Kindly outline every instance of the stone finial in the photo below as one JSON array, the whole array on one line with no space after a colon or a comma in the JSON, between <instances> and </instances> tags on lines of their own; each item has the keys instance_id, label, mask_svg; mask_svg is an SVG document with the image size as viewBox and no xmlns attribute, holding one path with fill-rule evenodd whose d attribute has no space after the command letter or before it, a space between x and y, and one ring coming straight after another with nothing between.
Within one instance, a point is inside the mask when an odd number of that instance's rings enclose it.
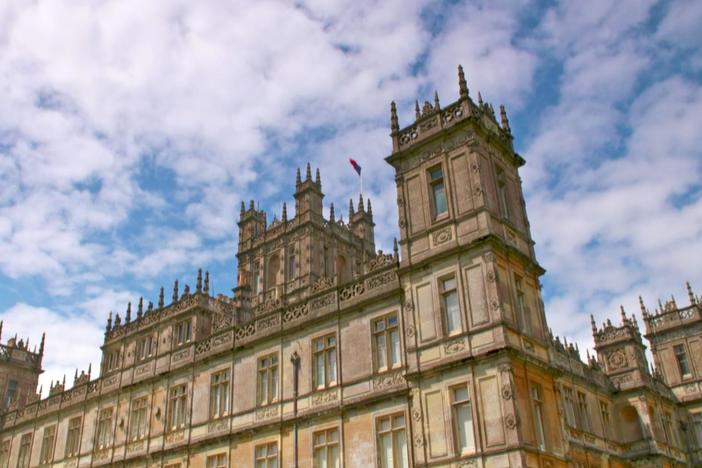
<instances>
[{"instance_id":1,"label":"stone finial","mask_svg":"<svg viewBox=\"0 0 702 468\"><path fill-rule=\"evenodd\" d=\"M316 184L321 187L321 180L320 169L318 168L316 169L315 182Z\"/></svg>"},{"instance_id":2,"label":"stone finial","mask_svg":"<svg viewBox=\"0 0 702 468\"><path fill-rule=\"evenodd\" d=\"M255 200L251 199L249 205L249 209L250 211L254 211L255 207L254 201Z\"/></svg>"},{"instance_id":3,"label":"stone finial","mask_svg":"<svg viewBox=\"0 0 702 468\"><path fill-rule=\"evenodd\" d=\"M147 309L147 313L149 313L153 312L154 306L152 301L149 301L148 304Z\"/></svg>"},{"instance_id":4,"label":"stone finial","mask_svg":"<svg viewBox=\"0 0 702 468\"><path fill-rule=\"evenodd\" d=\"M329 219L331 223L334 223L335 221L335 214L334 205L332 202L330 206L330 210Z\"/></svg>"},{"instance_id":5,"label":"stone finial","mask_svg":"<svg viewBox=\"0 0 702 468\"><path fill-rule=\"evenodd\" d=\"M300 185L302 183L301 178L301 173L299 168L297 168L296 171L296 185Z\"/></svg>"},{"instance_id":6,"label":"stone finial","mask_svg":"<svg viewBox=\"0 0 702 468\"><path fill-rule=\"evenodd\" d=\"M597 326L595 322L594 316L591 314L590 313L590 318L592 334L595 335L597 332Z\"/></svg>"},{"instance_id":7,"label":"stone finial","mask_svg":"<svg viewBox=\"0 0 702 468\"><path fill-rule=\"evenodd\" d=\"M492 118L495 119L495 115L494 106L493 108L492 104L488 103L487 106L489 110L489 112Z\"/></svg>"},{"instance_id":8,"label":"stone finial","mask_svg":"<svg viewBox=\"0 0 702 468\"><path fill-rule=\"evenodd\" d=\"M106 325L106 329L105 332L108 333L111 331L112 327L112 313L110 310L108 317Z\"/></svg>"},{"instance_id":9,"label":"stone finial","mask_svg":"<svg viewBox=\"0 0 702 468\"><path fill-rule=\"evenodd\" d=\"M165 304L164 297L164 288L165 287L161 286L159 294L159 299L158 306L159 308L163 308Z\"/></svg>"},{"instance_id":10,"label":"stone finial","mask_svg":"<svg viewBox=\"0 0 702 468\"><path fill-rule=\"evenodd\" d=\"M467 99L469 95L469 92L462 65L459 64L458 67L459 89L459 94L461 99Z\"/></svg>"},{"instance_id":11,"label":"stone finial","mask_svg":"<svg viewBox=\"0 0 702 468\"><path fill-rule=\"evenodd\" d=\"M143 298L144 297L140 298L139 306L137 312L137 320L139 320L142 318L143 314Z\"/></svg>"},{"instance_id":12,"label":"stone finial","mask_svg":"<svg viewBox=\"0 0 702 468\"><path fill-rule=\"evenodd\" d=\"M391 132L395 132L399 131L399 122L397 114L396 104L393 100L391 103L391 116L390 120L391 126Z\"/></svg>"},{"instance_id":13,"label":"stone finial","mask_svg":"<svg viewBox=\"0 0 702 468\"><path fill-rule=\"evenodd\" d=\"M362 194L359 194L358 210L359 212L363 212L365 211L363 198Z\"/></svg>"},{"instance_id":14,"label":"stone finial","mask_svg":"<svg viewBox=\"0 0 702 468\"><path fill-rule=\"evenodd\" d=\"M395 259L398 259L399 252L397 238L394 238L393 241L393 251Z\"/></svg>"},{"instance_id":15,"label":"stone finial","mask_svg":"<svg viewBox=\"0 0 702 468\"><path fill-rule=\"evenodd\" d=\"M42 355L43 355L45 347L45 333L42 333L42 336L39 349L39 354ZM110 318L108 323L112 322L111 321L111 315L110 313Z\"/></svg>"},{"instance_id":16,"label":"stone finial","mask_svg":"<svg viewBox=\"0 0 702 468\"><path fill-rule=\"evenodd\" d=\"M131 302L129 302L127 308L125 316L125 323L130 323L131 319Z\"/></svg>"},{"instance_id":17,"label":"stone finial","mask_svg":"<svg viewBox=\"0 0 702 468\"><path fill-rule=\"evenodd\" d=\"M310 163L308 161L306 168L306 181L310 181L312 180L311 169Z\"/></svg>"},{"instance_id":18,"label":"stone finial","mask_svg":"<svg viewBox=\"0 0 702 468\"><path fill-rule=\"evenodd\" d=\"M420 107L417 99L415 102L415 116L418 121L421 117L421 114Z\"/></svg>"},{"instance_id":19,"label":"stone finial","mask_svg":"<svg viewBox=\"0 0 702 468\"><path fill-rule=\"evenodd\" d=\"M440 109L440 104L439 100L438 91L435 91L434 98L434 109L435 111L439 111Z\"/></svg>"},{"instance_id":20,"label":"stone finial","mask_svg":"<svg viewBox=\"0 0 702 468\"><path fill-rule=\"evenodd\" d=\"M367 200L367 212L370 217L372 217L373 214L372 211L371 199L369 197Z\"/></svg>"},{"instance_id":21,"label":"stone finial","mask_svg":"<svg viewBox=\"0 0 702 468\"><path fill-rule=\"evenodd\" d=\"M503 130L509 134L511 134L511 130L505 107L504 105L500 105L501 125Z\"/></svg>"},{"instance_id":22,"label":"stone finial","mask_svg":"<svg viewBox=\"0 0 702 468\"><path fill-rule=\"evenodd\" d=\"M205 272L204 287L204 293L207 295L209 295L210 286L209 279L209 272L207 271Z\"/></svg>"},{"instance_id":23,"label":"stone finial","mask_svg":"<svg viewBox=\"0 0 702 468\"><path fill-rule=\"evenodd\" d=\"M285 201L283 204L282 213L282 218L283 222L286 222L288 219L287 209L287 205Z\"/></svg>"},{"instance_id":24,"label":"stone finial","mask_svg":"<svg viewBox=\"0 0 702 468\"><path fill-rule=\"evenodd\" d=\"M638 300L639 298L640 309L643 317L645 317L648 315L642 296L639 295Z\"/></svg>"},{"instance_id":25,"label":"stone finial","mask_svg":"<svg viewBox=\"0 0 702 468\"><path fill-rule=\"evenodd\" d=\"M686 286L689 300L690 301L690 305L695 305L696 303L696 299L690 284L689 282L690 281L686 282Z\"/></svg>"},{"instance_id":26,"label":"stone finial","mask_svg":"<svg viewBox=\"0 0 702 468\"><path fill-rule=\"evenodd\" d=\"M240 219L245 213L245 203L242 199L240 209Z\"/></svg>"},{"instance_id":27,"label":"stone finial","mask_svg":"<svg viewBox=\"0 0 702 468\"><path fill-rule=\"evenodd\" d=\"M2 334L3 322L4 321L0 320L0 342L1 340Z\"/></svg>"},{"instance_id":28,"label":"stone finial","mask_svg":"<svg viewBox=\"0 0 702 468\"><path fill-rule=\"evenodd\" d=\"M189 296L190 294L190 288L188 284L186 284L184 288L183 295L185 297Z\"/></svg>"},{"instance_id":29,"label":"stone finial","mask_svg":"<svg viewBox=\"0 0 702 468\"><path fill-rule=\"evenodd\" d=\"M114 324L115 328L120 326L121 324L121 318L119 314L117 313L115 316Z\"/></svg>"},{"instance_id":30,"label":"stone finial","mask_svg":"<svg viewBox=\"0 0 702 468\"><path fill-rule=\"evenodd\" d=\"M196 291L197 293L201 293L202 291L202 269L198 269L196 284Z\"/></svg>"},{"instance_id":31,"label":"stone finial","mask_svg":"<svg viewBox=\"0 0 702 468\"><path fill-rule=\"evenodd\" d=\"M674 295L671 295L671 303L674 310L676 310L678 309Z\"/></svg>"},{"instance_id":32,"label":"stone finial","mask_svg":"<svg viewBox=\"0 0 702 468\"><path fill-rule=\"evenodd\" d=\"M351 197L349 200L349 214L348 212L349 217L349 221L351 221L352 216L354 215L354 210L353 201Z\"/></svg>"},{"instance_id":33,"label":"stone finial","mask_svg":"<svg viewBox=\"0 0 702 468\"><path fill-rule=\"evenodd\" d=\"M173 291L172 302L174 303L178 301L179 297L179 287L178 280L175 280Z\"/></svg>"},{"instance_id":34,"label":"stone finial","mask_svg":"<svg viewBox=\"0 0 702 468\"><path fill-rule=\"evenodd\" d=\"M480 90L478 93L478 105L482 108L484 104L482 96Z\"/></svg>"},{"instance_id":35,"label":"stone finial","mask_svg":"<svg viewBox=\"0 0 702 468\"><path fill-rule=\"evenodd\" d=\"M624 309L623 305L620 305L620 312L622 320L622 324L626 324L627 320L626 314Z\"/></svg>"}]
</instances>

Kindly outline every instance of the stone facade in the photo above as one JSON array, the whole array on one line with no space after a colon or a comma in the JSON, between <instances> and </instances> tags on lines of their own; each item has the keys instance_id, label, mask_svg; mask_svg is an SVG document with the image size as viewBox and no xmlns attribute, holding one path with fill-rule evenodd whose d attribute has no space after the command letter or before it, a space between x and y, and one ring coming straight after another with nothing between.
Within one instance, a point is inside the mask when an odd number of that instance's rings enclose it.
<instances>
[{"instance_id":1,"label":"stone facade","mask_svg":"<svg viewBox=\"0 0 702 468\"><path fill-rule=\"evenodd\" d=\"M198 272L195 287L175 285L169 305L162 289L156 306L140 299L135 311L108 318L99 378L76 374L72 388L53 383L48 399L34 396L43 352L32 354L14 341L1 349L0 386L7 396L8 379L24 382L19 398L5 396L0 434L0 467L30 466L301 467L567 467L700 466L702 452L702 304L690 291L690 305L680 309L673 300L653 312L641 307L657 371L650 370L637 320L622 313L621 325L593 325L596 355L583 362L576 348L550 335L538 281L544 271L536 261L518 170L526 162L513 150L511 130L503 107L497 116L491 104L471 100L463 72L459 67L459 100L443 108L438 99L416 106L416 121L401 130L394 103L391 107L392 154L385 159L395 169L400 236L392 253L375 252L371 200L350 201L346 221L331 208L328 218L322 215L322 179L307 166L304 179L298 170L295 187L295 216L289 219L284 205L282 216L268 224L265 213L242 203L239 224L237 284L231 297L210 295L208 273Z\"/></svg>"}]
</instances>

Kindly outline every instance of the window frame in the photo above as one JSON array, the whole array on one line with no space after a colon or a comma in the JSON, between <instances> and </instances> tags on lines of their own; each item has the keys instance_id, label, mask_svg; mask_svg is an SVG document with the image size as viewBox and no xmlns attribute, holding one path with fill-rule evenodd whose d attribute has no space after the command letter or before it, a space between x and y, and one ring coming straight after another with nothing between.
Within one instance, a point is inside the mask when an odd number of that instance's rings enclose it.
<instances>
[{"instance_id":1,"label":"window frame","mask_svg":"<svg viewBox=\"0 0 702 468\"><path fill-rule=\"evenodd\" d=\"M186 345L193 341L193 336L192 317L186 318L188 319L181 320L174 324L173 329L174 339L173 341L176 347ZM187 326L187 327L183 331L182 327Z\"/></svg>"},{"instance_id":2,"label":"window frame","mask_svg":"<svg viewBox=\"0 0 702 468\"><path fill-rule=\"evenodd\" d=\"M603 437L607 439L611 439L611 415L609 403L604 400L599 400L600 417L602 425L603 431Z\"/></svg>"},{"instance_id":3,"label":"window frame","mask_svg":"<svg viewBox=\"0 0 702 468\"><path fill-rule=\"evenodd\" d=\"M311 339L312 351L311 349L312 361L312 390L321 390L333 387L339 385L338 344L338 338L336 333L331 333ZM323 360L323 374L321 383L317 362L320 355ZM330 378L330 371L333 366L334 380ZM321 341L322 348L317 347ZM329 344L329 340L333 340L333 344Z\"/></svg>"},{"instance_id":4,"label":"window frame","mask_svg":"<svg viewBox=\"0 0 702 468\"><path fill-rule=\"evenodd\" d=\"M149 335L143 336L137 339L135 349L135 360L140 362L152 358L156 353L156 347L157 339L151 334Z\"/></svg>"},{"instance_id":5,"label":"window frame","mask_svg":"<svg viewBox=\"0 0 702 468\"><path fill-rule=\"evenodd\" d=\"M573 394L573 389L564 385L563 390L564 408L566 416L566 422L570 427L578 429L577 422L575 402Z\"/></svg>"},{"instance_id":6,"label":"window frame","mask_svg":"<svg viewBox=\"0 0 702 468\"><path fill-rule=\"evenodd\" d=\"M435 222L443 220L450 216L449 199L445 171L443 165L440 163L430 167L426 170L427 184L429 191L430 206L432 221ZM444 211L439 212L437 207L436 190L440 185L442 189L445 207ZM433 174L438 170L440 172L440 176L435 178Z\"/></svg>"},{"instance_id":7,"label":"window frame","mask_svg":"<svg viewBox=\"0 0 702 468\"><path fill-rule=\"evenodd\" d=\"M260 357L257 360L256 370L257 374L256 380L257 396L256 400L258 406L263 406L275 403L280 400L280 361L278 353L274 352ZM265 395L262 391L264 380L265 375L266 390ZM264 365L263 362L270 359L270 363Z\"/></svg>"},{"instance_id":8,"label":"window frame","mask_svg":"<svg viewBox=\"0 0 702 468\"><path fill-rule=\"evenodd\" d=\"M188 400L188 384L186 383L172 385L168 391L168 401L165 432L170 432L177 431L184 428L187 424L188 416L187 404Z\"/></svg>"},{"instance_id":9,"label":"window frame","mask_svg":"<svg viewBox=\"0 0 702 468\"><path fill-rule=\"evenodd\" d=\"M45 427L42 434L42 443L40 451L39 462L41 464L50 464L53 459L55 449L56 435L56 431L57 425L53 424Z\"/></svg>"},{"instance_id":10,"label":"window frame","mask_svg":"<svg viewBox=\"0 0 702 468\"><path fill-rule=\"evenodd\" d=\"M504 168L502 168L499 164L495 164L495 177L499 212L501 218L512 222L513 218L512 211L510 207L509 186L507 174Z\"/></svg>"},{"instance_id":11,"label":"window frame","mask_svg":"<svg viewBox=\"0 0 702 468\"><path fill-rule=\"evenodd\" d=\"M211 420L225 417L229 414L230 408L231 370L227 368L213 372L210 377L209 410L209 417Z\"/></svg>"},{"instance_id":12,"label":"window frame","mask_svg":"<svg viewBox=\"0 0 702 468\"><path fill-rule=\"evenodd\" d=\"M340 467L342 462L341 449L341 432L338 426L335 426L313 431L312 436L312 452L313 468L319 468L317 463L318 451L325 450L326 456L326 466L336 466L335 460ZM334 459L332 458L333 451L329 451L336 446L338 458ZM324 443L317 443L319 434L324 434ZM336 438L330 442L329 434L335 434Z\"/></svg>"},{"instance_id":13,"label":"window frame","mask_svg":"<svg viewBox=\"0 0 702 468\"><path fill-rule=\"evenodd\" d=\"M406 457L408 462L408 466L410 465L410 442L408 439L408 430L407 417L404 411L375 416L375 437L377 453L376 452L379 468L397 468L396 460L403 460L400 448L396 445L396 434L402 431L404 432ZM388 467L383 458L381 435L390 433L390 440L392 445L393 461L393 467ZM389 430L381 430L382 426L382 420L389 420ZM394 426L395 419L401 417L403 426Z\"/></svg>"},{"instance_id":14,"label":"window frame","mask_svg":"<svg viewBox=\"0 0 702 468\"><path fill-rule=\"evenodd\" d=\"M113 424L112 424L114 412L114 407L112 406L105 408L101 408L98 413L98 417L97 422L95 438L95 450L101 450L110 447L113 442Z\"/></svg>"},{"instance_id":15,"label":"window frame","mask_svg":"<svg viewBox=\"0 0 702 468\"><path fill-rule=\"evenodd\" d=\"M446 336L452 336L460 334L465 330L463 317L460 300L458 277L455 273L451 273L438 278L438 289L440 297L440 306L444 332ZM454 294L455 296L457 311L457 328L452 330L449 329L449 323L447 302L447 298L450 294ZM446 288L445 283L452 280L453 280L454 284L452 288Z\"/></svg>"},{"instance_id":16,"label":"window frame","mask_svg":"<svg viewBox=\"0 0 702 468\"><path fill-rule=\"evenodd\" d=\"M673 346L673 353L675 357L679 372L682 380L690 379L693 376L689 358L688 357L687 349L684 343L680 343ZM683 364L687 371L688 372L683 372Z\"/></svg>"},{"instance_id":17,"label":"window frame","mask_svg":"<svg viewBox=\"0 0 702 468\"><path fill-rule=\"evenodd\" d=\"M530 397L532 406L534 428L534 432L536 437L536 447L545 452L547 449L548 436L547 427L544 420L544 404L542 386L536 382L530 381L529 384Z\"/></svg>"},{"instance_id":18,"label":"window frame","mask_svg":"<svg viewBox=\"0 0 702 468\"><path fill-rule=\"evenodd\" d=\"M80 452L80 446L82 431L82 416L76 416L69 419L68 424L65 449L65 457L68 458L78 456Z\"/></svg>"},{"instance_id":19,"label":"window frame","mask_svg":"<svg viewBox=\"0 0 702 468\"><path fill-rule=\"evenodd\" d=\"M206 456L206 461L205 468L227 468L229 464L227 452L222 452L214 454ZM219 464L220 457L224 457L224 464ZM214 460L214 465L211 466L210 463Z\"/></svg>"},{"instance_id":20,"label":"window frame","mask_svg":"<svg viewBox=\"0 0 702 468\"><path fill-rule=\"evenodd\" d=\"M371 320L371 327L374 373L381 373L390 371L402 367L403 363L403 354L402 335L400 332L400 314L396 312L392 312ZM391 363L393 352L393 332L397 333L398 351L397 362ZM384 343L385 353L383 357L385 361L381 367L379 358L381 354L379 350L378 339L382 335L384 338ZM382 330L377 329L377 325L382 322L383 324ZM395 318L395 324L390 325L390 319Z\"/></svg>"},{"instance_id":21,"label":"window frame","mask_svg":"<svg viewBox=\"0 0 702 468\"><path fill-rule=\"evenodd\" d=\"M149 415L149 395L145 395L134 399L131 402L129 421L129 427L127 433L127 441L132 442L142 440L146 438L149 433L150 420Z\"/></svg>"},{"instance_id":22,"label":"window frame","mask_svg":"<svg viewBox=\"0 0 702 468\"><path fill-rule=\"evenodd\" d=\"M258 468L260 462L263 462L263 467L268 468L274 460L275 462L275 466L280 467L280 456L278 444L278 440L274 441L271 441L259 444L254 446L254 467ZM265 449L265 454L259 456L259 449ZM271 448L275 449L272 455L270 450Z\"/></svg>"},{"instance_id":23,"label":"window frame","mask_svg":"<svg viewBox=\"0 0 702 468\"><path fill-rule=\"evenodd\" d=\"M29 468L31 460L31 454L33 434L32 432L28 432L21 435L20 440L20 444L18 450L17 464L17 468Z\"/></svg>"},{"instance_id":24,"label":"window frame","mask_svg":"<svg viewBox=\"0 0 702 468\"><path fill-rule=\"evenodd\" d=\"M577 402L577 411L576 411L578 422L578 429L587 432L592 432L592 427L590 419L588 399L586 392L578 391L576 393Z\"/></svg>"},{"instance_id":25,"label":"window frame","mask_svg":"<svg viewBox=\"0 0 702 468\"><path fill-rule=\"evenodd\" d=\"M449 386L449 396L451 408L451 423L456 454L460 456L476 453L476 444L475 437L476 433L475 420L473 410L473 405L469 382L456 384ZM470 417L470 423L472 427L472 439L469 443L469 446L463 447L460 440L460 430L458 426L458 411L461 406L466 406ZM467 399L457 400L456 391L460 389L466 390ZM468 438L468 433L465 437Z\"/></svg>"}]
</instances>

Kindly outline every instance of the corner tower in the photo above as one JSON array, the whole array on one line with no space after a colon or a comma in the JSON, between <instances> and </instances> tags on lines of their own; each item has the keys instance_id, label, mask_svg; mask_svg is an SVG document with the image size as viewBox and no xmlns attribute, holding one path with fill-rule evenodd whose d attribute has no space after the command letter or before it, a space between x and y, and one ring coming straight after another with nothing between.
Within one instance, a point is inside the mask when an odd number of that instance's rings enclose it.
<instances>
[{"instance_id":1,"label":"corner tower","mask_svg":"<svg viewBox=\"0 0 702 468\"><path fill-rule=\"evenodd\" d=\"M17 339L17 335L9 339L6 344L0 344L0 394L3 398L0 402L0 413L23 406L28 403L38 399L37 388L39 375L43 372L42 365L45 338L43 334L39 348L30 349L29 340ZM2 321L0 321L0 338L2 334Z\"/></svg>"}]
</instances>

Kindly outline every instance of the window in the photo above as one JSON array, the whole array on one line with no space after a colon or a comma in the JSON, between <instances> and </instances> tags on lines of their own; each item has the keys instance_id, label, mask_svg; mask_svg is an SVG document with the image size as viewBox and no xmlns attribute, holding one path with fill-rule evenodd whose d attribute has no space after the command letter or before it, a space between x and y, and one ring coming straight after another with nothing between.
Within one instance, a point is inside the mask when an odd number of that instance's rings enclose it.
<instances>
[{"instance_id":1,"label":"window","mask_svg":"<svg viewBox=\"0 0 702 468\"><path fill-rule=\"evenodd\" d=\"M274 289L278 282L278 273L281 268L281 264L280 257L275 253L270 259L268 263L268 267L266 279L266 290Z\"/></svg>"},{"instance_id":2,"label":"window","mask_svg":"<svg viewBox=\"0 0 702 468\"><path fill-rule=\"evenodd\" d=\"M607 402L600 400L599 404L600 408L600 413L603 430L603 435L606 439L611 437L611 425L609 405Z\"/></svg>"},{"instance_id":3,"label":"window","mask_svg":"<svg viewBox=\"0 0 702 468\"><path fill-rule=\"evenodd\" d=\"M136 359L141 361L146 359L152 356L155 352L156 345L156 341L153 336L146 336L148 337L143 337L138 340L136 346Z\"/></svg>"},{"instance_id":4,"label":"window","mask_svg":"<svg viewBox=\"0 0 702 468\"><path fill-rule=\"evenodd\" d=\"M182 384L173 387L169 390L168 415L168 424L167 429L174 430L184 427L186 420L187 387L186 384Z\"/></svg>"},{"instance_id":5,"label":"window","mask_svg":"<svg viewBox=\"0 0 702 468\"><path fill-rule=\"evenodd\" d=\"M564 404L566 416L566 420L569 426L576 427L575 409L572 389L565 386L563 390L564 396Z\"/></svg>"},{"instance_id":6,"label":"window","mask_svg":"<svg viewBox=\"0 0 702 468\"><path fill-rule=\"evenodd\" d=\"M144 439L148 431L148 398L147 396L133 400L132 404L129 427L129 440L134 441Z\"/></svg>"},{"instance_id":7,"label":"window","mask_svg":"<svg viewBox=\"0 0 702 468\"><path fill-rule=\"evenodd\" d=\"M210 418L219 418L228 414L229 408L229 399L230 373L229 369L212 374L211 378L210 397Z\"/></svg>"},{"instance_id":8,"label":"window","mask_svg":"<svg viewBox=\"0 0 702 468\"><path fill-rule=\"evenodd\" d=\"M261 281L262 280L259 267L257 263L254 267L253 284L253 293L256 294L262 292L262 288Z\"/></svg>"},{"instance_id":9,"label":"window","mask_svg":"<svg viewBox=\"0 0 702 468\"><path fill-rule=\"evenodd\" d=\"M507 191L507 181L504 170L498 166L496 169L497 183L498 199L500 207L500 211L503 218L511 219L511 215L509 203L508 201L509 199Z\"/></svg>"},{"instance_id":10,"label":"window","mask_svg":"<svg viewBox=\"0 0 702 468\"><path fill-rule=\"evenodd\" d=\"M189 319L178 323L175 327L175 333L176 345L181 345L190 342L192 337L192 327L191 320Z\"/></svg>"},{"instance_id":11,"label":"window","mask_svg":"<svg viewBox=\"0 0 702 468\"><path fill-rule=\"evenodd\" d=\"M0 445L0 468L6 468L8 464L9 460L9 456L11 440L10 439L3 441Z\"/></svg>"},{"instance_id":12,"label":"window","mask_svg":"<svg viewBox=\"0 0 702 468\"><path fill-rule=\"evenodd\" d=\"M578 403L577 412L578 428L585 431L590 432L591 428L590 422L589 413L587 402L587 396L581 392L577 392Z\"/></svg>"},{"instance_id":13,"label":"window","mask_svg":"<svg viewBox=\"0 0 702 468\"><path fill-rule=\"evenodd\" d=\"M268 356L260 358L258 361L258 403L264 405L277 401L278 397L278 357L275 353Z\"/></svg>"},{"instance_id":14,"label":"window","mask_svg":"<svg viewBox=\"0 0 702 468\"><path fill-rule=\"evenodd\" d=\"M378 418L376 422L377 438L377 443L381 468L405 468L409 467L409 463L407 449L405 423L405 417L402 413Z\"/></svg>"},{"instance_id":15,"label":"window","mask_svg":"<svg viewBox=\"0 0 702 468\"><path fill-rule=\"evenodd\" d=\"M663 426L665 438L666 438L666 442L670 445L676 445L675 435L673 431L672 418L670 412L663 412L662 419Z\"/></svg>"},{"instance_id":16,"label":"window","mask_svg":"<svg viewBox=\"0 0 702 468\"><path fill-rule=\"evenodd\" d=\"M384 371L400 365L401 361L400 356L400 337L398 327L398 319L396 314L391 314L373 322L373 336L376 365L376 371Z\"/></svg>"},{"instance_id":17,"label":"window","mask_svg":"<svg viewBox=\"0 0 702 468\"><path fill-rule=\"evenodd\" d=\"M227 456L225 452L220 454L213 455L207 457L206 466L208 468L227 468Z\"/></svg>"},{"instance_id":18,"label":"window","mask_svg":"<svg viewBox=\"0 0 702 468\"><path fill-rule=\"evenodd\" d=\"M445 189L443 173L441 166L437 166L429 171L430 187L431 190L434 214L434 219L435 219L448 212L446 193Z\"/></svg>"},{"instance_id":19,"label":"window","mask_svg":"<svg viewBox=\"0 0 702 468\"><path fill-rule=\"evenodd\" d=\"M517 312L517 317L520 329L525 333L530 334L531 332L531 323L528 309L526 303L526 299L523 287L523 279L519 275L515 275L516 304Z\"/></svg>"},{"instance_id":20,"label":"window","mask_svg":"<svg viewBox=\"0 0 702 468\"><path fill-rule=\"evenodd\" d=\"M82 419L80 416L70 419L69 422L66 443L66 450L65 448L66 457L72 457L78 455L79 448L80 444L80 436Z\"/></svg>"},{"instance_id":21,"label":"window","mask_svg":"<svg viewBox=\"0 0 702 468\"><path fill-rule=\"evenodd\" d=\"M261 445L255 447L255 468L278 468L278 448L276 442L272 442L267 444Z\"/></svg>"},{"instance_id":22,"label":"window","mask_svg":"<svg viewBox=\"0 0 702 468\"><path fill-rule=\"evenodd\" d=\"M696 434L697 444L698 448L702 448L702 413L697 413L692 416L693 425L695 436Z\"/></svg>"},{"instance_id":23,"label":"window","mask_svg":"<svg viewBox=\"0 0 702 468\"><path fill-rule=\"evenodd\" d=\"M313 371L314 387L318 389L328 387L337 383L337 359L336 350L337 344L335 335L331 335L313 340L314 371Z\"/></svg>"},{"instance_id":24,"label":"window","mask_svg":"<svg viewBox=\"0 0 702 468\"><path fill-rule=\"evenodd\" d=\"M674 348L674 352L682 378L686 378L691 377L691 374L688 360L684 345L675 345Z\"/></svg>"},{"instance_id":25,"label":"window","mask_svg":"<svg viewBox=\"0 0 702 468\"><path fill-rule=\"evenodd\" d=\"M535 433L537 445L541 450L545 450L546 446L545 429L543 417L543 403L541 386L532 382L531 385L531 394Z\"/></svg>"},{"instance_id":26,"label":"window","mask_svg":"<svg viewBox=\"0 0 702 468\"><path fill-rule=\"evenodd\" d=\"M111 445L112 437L112 424L113 408L109 407L100 411L99 416L97 430L96 445L98 449L102 449Z\"/></svg>"},{"instance_id":27,"label":"window","mask_svg":"<svg viewBox=\"0 0 702 468\"><path fill-rule=\"evenodd\" d=\"M54 448L56 429L56 425L52 425L44 428L39 462L42 464L46 464L51 463L53 458Z\"/></svg>"},{"instance_id":28,"label":"window","mask_svg":"<svg viewBox=\"0 0 702 468\"><path fill-rule=\"evenodd\" d=\"M333 428L313 433L313 447L314 457L313 468L340 468L340 462L339 437L339 432L337 428Z\"/></svg>"},{"instance_id":29,"label":"window","mask_svg":"<svg viewBox=\"0 0 702 468\"><path fill-rule=\"evenodd\" d=\"M17 390L17 381L15 380L9 380L8 383L6 392L5 403L5 407L9 406L15 399L16 398Z\"/></svg>"},{"instance_id":30,"label":"window","mask_svg":"<svg viewBox=\"0 0 702 468\"><path fill-rule=\"evenodd\" d=\"M322 263L322 265L321 272L322 270L324 276L328 278L331 277L331 272L329 271L331 266L330 263L330 259L329 255L330 255L328 246L325 245L323 249L323 255L321 259Z\"/></svg>"},{"instance_id":31,"label":"window","mask_svg":"<svg viewBox=\"0 0 702 468\"><path fill-rule=\"evenodd\" d=\"M290 280L294 279L297 275L296 264L296 259L294 251L288 255L288 280Z\"/></svg>"},{"instance_id":32,"label":"window","mask_svg":"<svg viewBox=\"0 0 702 468\"><path fill-rule=\"evenodd\" d=\"M458 455L475 451L475 446L474 433L471 404L467 384L451 388L451 400L455 439L457 444Z\"/></svg>"},{"instance_id":33,"label":"window","mask_svg":"<svg viewBox=\"0 0 702 468\"><path fill-rule=\"evenodd\" d=\"M120 354L119 350L113 350L108 352L105 356L105 360L104 364L105 372L108 372L119 368Z\"/></svg>"},{"instance_id":34,"label":"window","mask_svg":"<svg viewBox=\"0 0 702 468\"><path fill-rule=\"evenodd\" d=\"M447 334L459 333L462 329L456 282L455 276L444 279L440 281L440 286L442 298L442 306L444 317L444 321Z\"/></svg>"},{"instance_id":35,"label":"window","mask_svg":"<svg viewBox=\"0 0 702 468\"><path fill-rule=\"evenodd\" d=\"M29 467L32 437L32 433L27 433L22 435L19 448L17 466L19 468L25 468Z\"/></svg>"}]
</instances>

